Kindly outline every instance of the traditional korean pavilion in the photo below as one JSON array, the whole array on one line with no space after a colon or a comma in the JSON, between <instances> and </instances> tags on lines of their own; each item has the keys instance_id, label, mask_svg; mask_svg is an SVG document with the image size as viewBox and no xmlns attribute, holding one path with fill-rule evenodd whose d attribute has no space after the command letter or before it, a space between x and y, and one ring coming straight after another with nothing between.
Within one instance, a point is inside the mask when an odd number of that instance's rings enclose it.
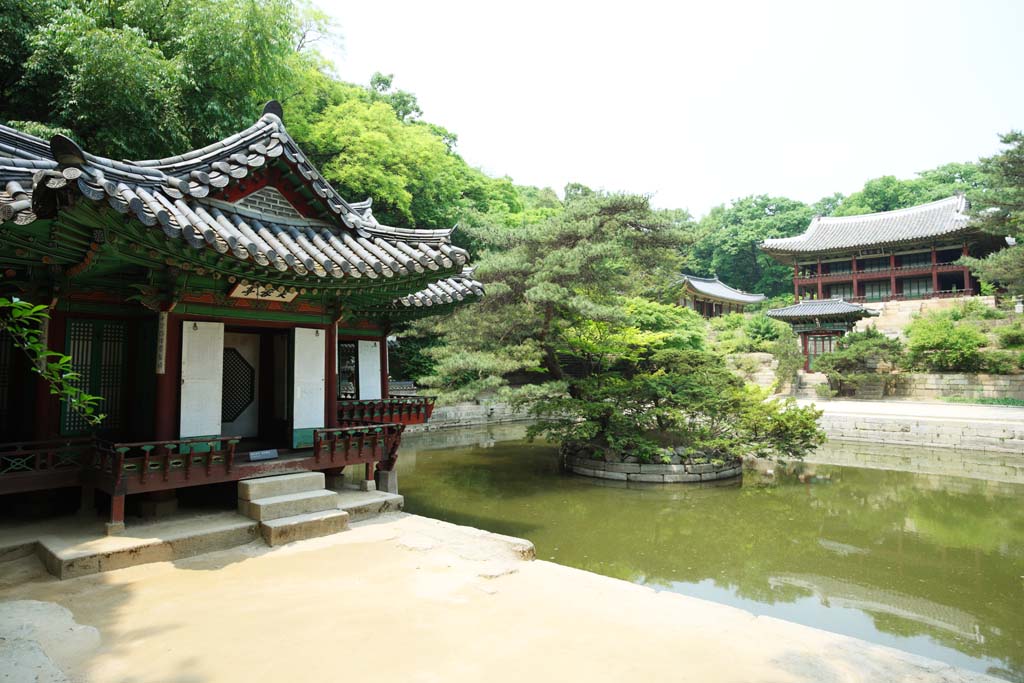
<instances>
[{"instance_id":1,"label":"traditional korean pavilion","mask_svg":"<svg viewBox=\"0 0 1024 683\"><path fill-rule=\"evenodd\" d=\"M374 218L370 200L350 204L331 187L287 133L280 105L270 102L255 125L204 148L157 160L121 161L94 156L60 134L47 142L0 125L0 295L48 305L51 315L43 336L51 349L71 355L83 390L100 397L106 418L97 432L57 399L8 340L0 340L0 494L70 487L109 494L112 524L123 523L125 497L283 472L320 471L338 473L347 466L364 465L366 479L393 469L403 425L427 420L433 399L418 397L389 398L386 336L394 323L445 312L483 296L483 288L468 269L469 253L451 243L451 230L406 229L383 225Z\"/></svg>"},{"instance_id":2,"label":"traditional korean pavilion","mask_svg":"<svg viewBox=\"0 0 1024 683\"><path fill-rule=\"evenodd\" d=\"M711 318L735 312L742 312L746 306L764 301L764 294L750 294L734 288L720 281L717 276L710 278L696 276L687 274L681 279L682 291L680 305L694 310L706 318Z\"/></svg>"},{"instance_id":3,"label":"traditional korean pavilion","mask_svg":"<svg viewBox=\"0 0 1024 683\"><path fill-rule=\"evenodd\" d=\"M956 263L964 255L983 257L1002 246L997 238L981 233L970 224L967 214L968 202L962 194L948 198L909 208L871 214L840 217L815 216L803 234L794 237L767 239L761 245L761 249L779 261L793 266L794 294L797 300L841 298L856 302L970 295L978 294L978 283L967 268Z\"/></svg>"},{"instance_id":4,"label":"traditional korean pavilion","mask_svg":"<svg viewBox=\"0 0 1024 683\"><path fill-rule=\"evenodd\" d=\"M789 323L799 336L801 348L805 357L804 370L810 370L815 357L834 351L836 341L851 330L856 322L864 318L878 315L877 311L870 310L858 304L839 299L806 300L787 307L767 311L766 315L771 318Z\"/></svg>"}]
</instances>

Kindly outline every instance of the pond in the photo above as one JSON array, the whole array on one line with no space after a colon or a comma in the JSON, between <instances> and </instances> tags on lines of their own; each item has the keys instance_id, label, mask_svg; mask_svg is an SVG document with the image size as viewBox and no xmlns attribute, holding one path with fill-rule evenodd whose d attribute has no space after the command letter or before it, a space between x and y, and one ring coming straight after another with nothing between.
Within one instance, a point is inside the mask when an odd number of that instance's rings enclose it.
<instances>
[{"instance_id":1,"label":"pond","mask_svg":"<svg viewBox=\"0 0 1024 683\"><path fill-rule=\"evenodd\" d=\"M536 545L538 558L840 633L1015 681L1024 678L1024 484L840 465L801 464L792 471L746 472L742 484L704 488L682 485L625 485L560 473L554 446L524 441L524 426L513 425L406 435L399 460L399 483L408 512L529 539ZM914 450L874 449L873 463L890 453L896 463L915 458ZM825 446L815 459L828 460L831 447L841 462L849 462L850 446Z\"/></svg>"}]
</instances>

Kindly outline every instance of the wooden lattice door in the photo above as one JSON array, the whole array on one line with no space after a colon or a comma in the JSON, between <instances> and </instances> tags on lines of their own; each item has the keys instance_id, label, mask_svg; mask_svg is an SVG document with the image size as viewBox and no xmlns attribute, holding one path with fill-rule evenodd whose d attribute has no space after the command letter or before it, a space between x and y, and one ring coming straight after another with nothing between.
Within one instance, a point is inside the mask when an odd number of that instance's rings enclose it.
<instances>
[{"instance_id":1,"label":"wooden lattice door","mask_svg":"<svg viewBox=\"0 0 1024 683\"><path fill-rule=\"evenodd\" d=\"M103 399L97 411L105 415L102 425L104 431L117 431L122 425L123 413L122 409L126 361L126 326L123 321L107 320L93 320L72 318L68 320L65 344L66 353L71 356L72 369L79 377L73 382L77 388ZM83 434L89 431L89 425L79 413L69 410L66 403L61 403L61 433L67 435Z\"/></svg>"}]
</instances>

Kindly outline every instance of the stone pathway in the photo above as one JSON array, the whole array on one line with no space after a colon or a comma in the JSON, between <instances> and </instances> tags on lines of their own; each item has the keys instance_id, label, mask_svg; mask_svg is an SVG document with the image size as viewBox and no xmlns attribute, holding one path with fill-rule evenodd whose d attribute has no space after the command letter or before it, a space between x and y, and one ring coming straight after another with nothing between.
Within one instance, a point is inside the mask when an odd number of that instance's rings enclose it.
<instances>
[{"instance_id":1,"label":"stone pathway","mask_svg":"<svg viewBox=\"0 0 1024 683\"><path fill-rule=\"evenodd\" d=\"M841 682L992 683L995 679L859 640L542 561L529 561L534 551L528 542L411 515L393 513L357 524L346 532L271 549L259 543L191 558L134 567L58 582L40 567L28 581L0 590L0 680L42 680L162 682L229 681L411 681L415 682L634 681L781 683Z\"/></svg>"}]
</instances>

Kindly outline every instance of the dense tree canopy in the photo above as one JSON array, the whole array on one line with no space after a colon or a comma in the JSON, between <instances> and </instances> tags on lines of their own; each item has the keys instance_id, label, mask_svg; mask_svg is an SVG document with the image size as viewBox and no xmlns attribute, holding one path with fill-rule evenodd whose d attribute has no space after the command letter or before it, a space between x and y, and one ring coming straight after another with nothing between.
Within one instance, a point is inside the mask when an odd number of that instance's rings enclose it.
<instances>
[{"instance_id":1,"label":"dense tree canopy","mask_svg":"<svg viewBox=\"0 0 1024 683\"><path fill-rule=\"evenodd\" d=\"M1009 146L1002 153L982 161L982 169L989 179L989 190L981 194L974 203L974 220L985 230L1000 237L1009 236L1015 239L1016 245L995 253L984 259L967 259L968 263L981 279L1001 285L1016 294L1024 294L1024 133L1015 131L1001 137L1002 142Z\"/></svg>"}]
</instances>

